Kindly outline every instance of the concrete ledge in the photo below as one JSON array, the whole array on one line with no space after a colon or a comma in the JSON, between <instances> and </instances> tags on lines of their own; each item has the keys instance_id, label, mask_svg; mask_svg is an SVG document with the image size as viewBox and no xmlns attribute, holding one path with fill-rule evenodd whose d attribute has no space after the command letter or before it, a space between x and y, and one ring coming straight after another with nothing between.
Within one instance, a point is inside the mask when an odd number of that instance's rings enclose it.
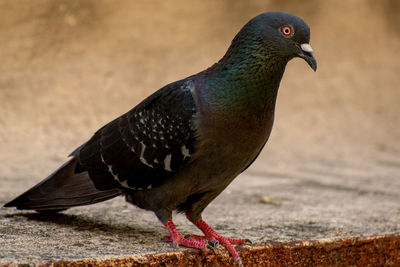
<instances>
[{"instance_id":1,"label":"concrete ledge","mask_svg":"<svg viewBox=\"0 0 400 267\"><path fill-rule=\"evenodd\" d=\"M270 242L252 245L246 245L238 247L239 252L242 258L244 266L400 266L400 233L377 236L359 237L354 237L342 239L332 239L313 241L277 242ZM48 264L42 266L160 266L229 266L233 265L233 260L224 249L220 247L214 251L187 250L178 252L153 254L119 258L91 259L86 259L75 261L60 261ZM11 263L4 266L11 266L16 264Z\"/></svg>"}]
</instances>

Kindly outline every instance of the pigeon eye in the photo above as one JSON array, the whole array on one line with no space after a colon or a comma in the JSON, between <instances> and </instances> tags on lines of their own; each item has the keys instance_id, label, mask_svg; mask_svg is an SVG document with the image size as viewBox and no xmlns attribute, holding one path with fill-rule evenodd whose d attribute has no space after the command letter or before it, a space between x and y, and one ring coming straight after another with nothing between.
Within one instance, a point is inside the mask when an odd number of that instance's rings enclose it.
<instances>
[{"instance_id":1,"label":"pigeon eye","mask_svg":"<svg viewBox=\"0 0 400 267\"><path fill-rule=\"evenodd\" d=\"M293 31L292 27L288 26L285 26L280 29L283 36L288 37L292 35Z\"/></svg>"}]
</instances>

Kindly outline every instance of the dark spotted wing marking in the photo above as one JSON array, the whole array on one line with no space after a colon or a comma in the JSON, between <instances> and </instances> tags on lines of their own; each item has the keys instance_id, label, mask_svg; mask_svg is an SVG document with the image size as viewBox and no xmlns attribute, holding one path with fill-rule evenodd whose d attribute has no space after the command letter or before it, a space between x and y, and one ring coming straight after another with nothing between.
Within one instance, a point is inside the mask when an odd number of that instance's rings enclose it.
<instances>
[{"instance_id":1,"label":"dark spotted wing marking","mask_svg":"<svg viewBox=\"0 0 400 267\"><path fill-rule=\"evenodd\" d=\"M77 151L80 165L88 171L89 175L99 189L111 187L116 182L124 187L137 190L149 189L158 186L173 175L190 161L196 148L196 134L193 120L196 112L195 104L191 92L194 82L182 80L168 85L156 92L130 111L101 128L92 138Z\"/></svg>"}]
</instances>

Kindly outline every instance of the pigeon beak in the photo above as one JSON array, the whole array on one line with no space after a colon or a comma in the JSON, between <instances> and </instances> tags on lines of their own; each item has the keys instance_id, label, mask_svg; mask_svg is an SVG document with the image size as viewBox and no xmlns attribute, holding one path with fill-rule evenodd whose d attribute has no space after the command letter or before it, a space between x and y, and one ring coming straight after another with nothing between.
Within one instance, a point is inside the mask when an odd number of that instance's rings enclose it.
<instances>
[{"instance_id":1,"label":"pigeon beak","mask_svg":"<svg viewBox=\"0 0 400 267\"><path fill-rule=\"evenodd\" d=\"M313 51L312 47L307 43L305 43L300 45L300 50L301 50L298 56L304 59L315 72L317 68L317 63L315 57L314 59Z\"/></svg>"}]
</instances>

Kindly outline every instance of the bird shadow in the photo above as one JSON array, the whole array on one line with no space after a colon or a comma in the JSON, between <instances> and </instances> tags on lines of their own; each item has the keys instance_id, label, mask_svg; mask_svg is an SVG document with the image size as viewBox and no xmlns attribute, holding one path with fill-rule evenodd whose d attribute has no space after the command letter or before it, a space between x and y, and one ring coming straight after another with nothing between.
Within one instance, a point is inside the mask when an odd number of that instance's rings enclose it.
<instances>
[{"instance_id":1,"label":"bird shadow","mask_svg":"<svg viewBox=\"0 0 400 267\"><path fill-rule=\"evenodd\" d=\"M12 218L17 217L23 217L29 220L48 223L58 225L64 227L72 228L76 231L89 231L95 233L99 233L109 235L121 234L122 235L138 235L153 236L162 235L163 234L155 229L143 227L134 227L127 225L110 223L99 221L95 219L87 217L84 215L79 215L60 213L47 213L23 212L21 213L17 213L4 215L4 217Z\"/></svg>"}]
</instances>

